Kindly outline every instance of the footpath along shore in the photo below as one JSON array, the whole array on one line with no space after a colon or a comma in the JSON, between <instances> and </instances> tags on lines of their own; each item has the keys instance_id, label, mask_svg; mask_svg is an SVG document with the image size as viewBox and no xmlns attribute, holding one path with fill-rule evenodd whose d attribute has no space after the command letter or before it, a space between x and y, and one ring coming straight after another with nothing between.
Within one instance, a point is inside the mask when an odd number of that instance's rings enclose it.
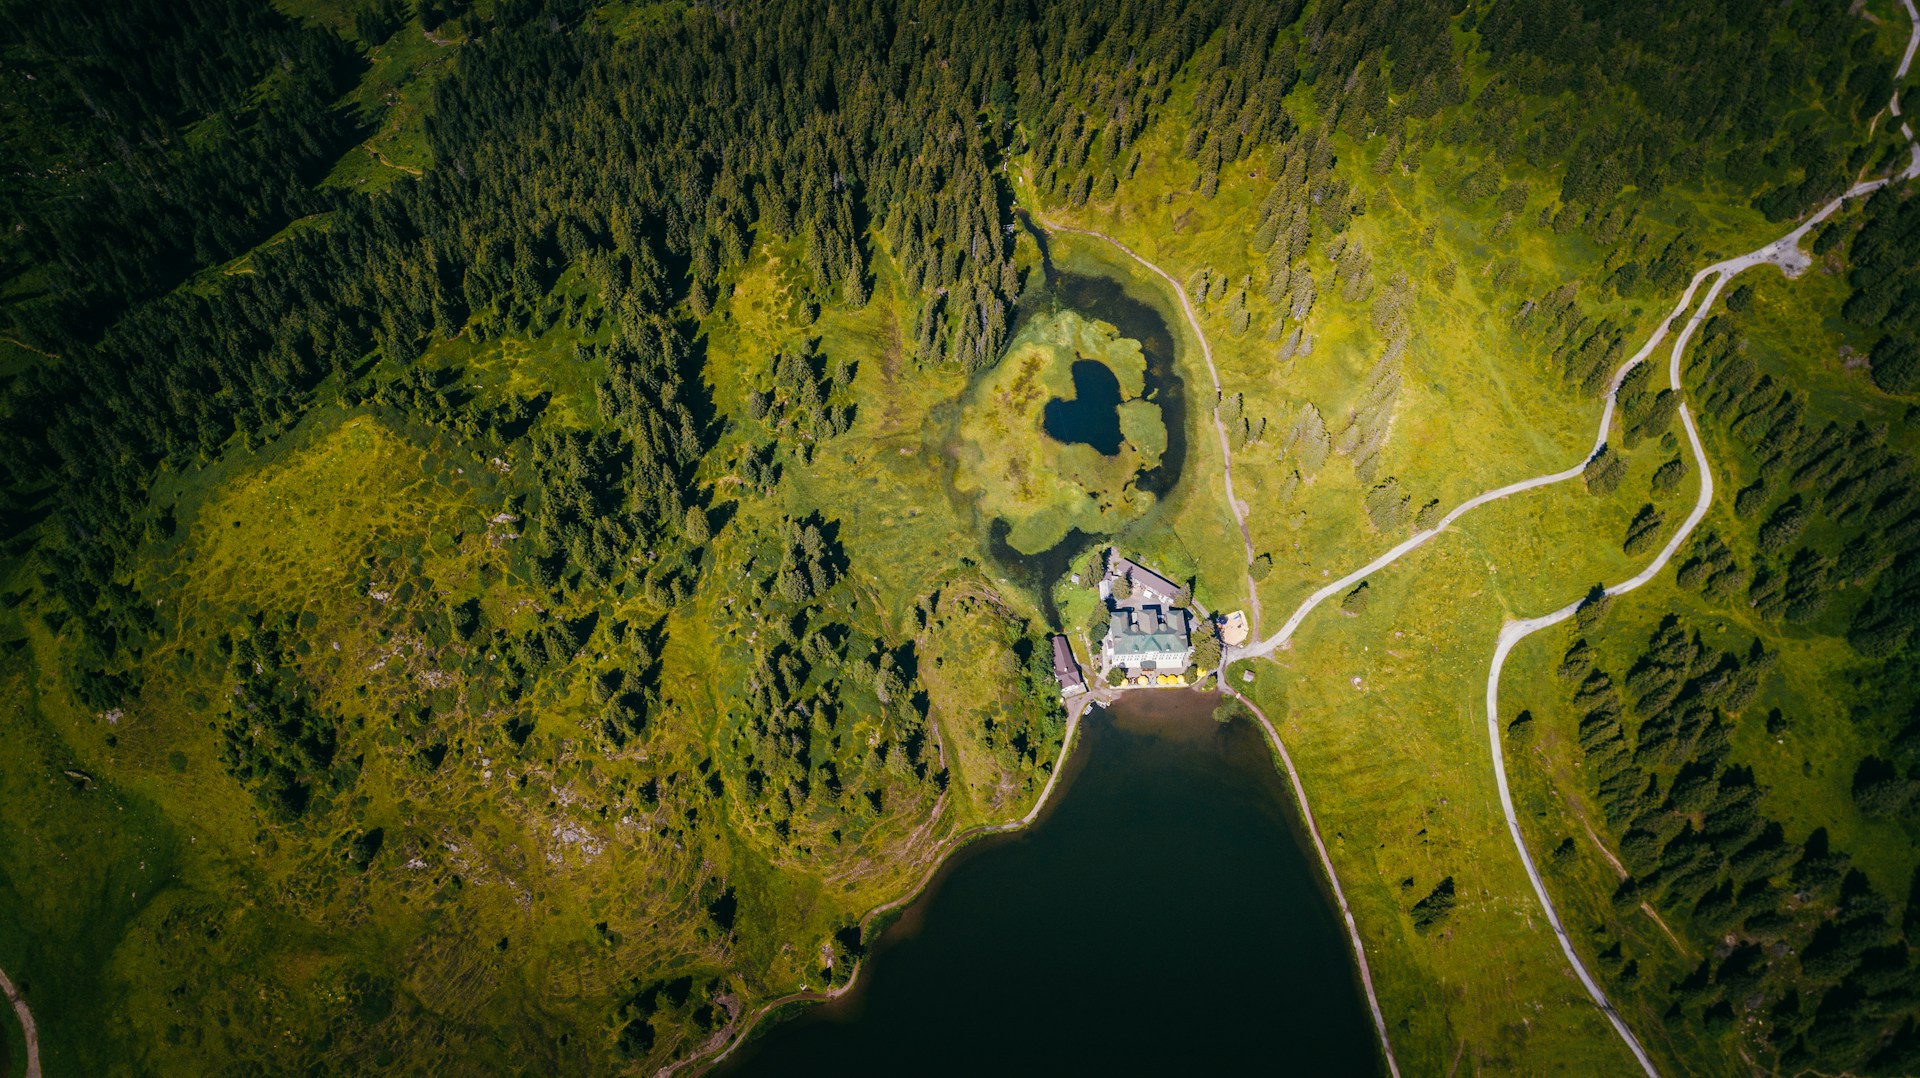
<instances>
[{"instance_id":1,"label":"footpath along shore","mask_svg":"<svg viewBox=\"0 0 1920 1078\"><path fill-rule=\"evenodd\" d=\"M913 887L896 899L870 910L859 922L861 938L866 941L873 922L918 900L955 853L977 839L1024 830L1037 820L1051 800L1075 747L1081 720L1088 706L1110 703L1122 690L1102 687L1067 701L1067 723L1059 752L1047 780L1033 806L1019 819L997 824L983 824L961 831L942 843ZM763 1022L787 1006L799 1003L828 1003L845 995L857 985L862 967L858 963L846 981L834 988L796 991L770 1000L722 1028L696 1053L655 1072L663 1078L683 1073L704 1074L731 1057Z\"/></svg>"},{"instance_id":2,"label":"footpath along shore","mask_svg":"<svg viewBox=\"0 0 1920 1078\"><path fill-rule=\"evenodd\" d=\"M0 970L0 992L11 1006L22 1030L25 1047L26 1064L24 1078L42 1078L38 1033L30 1008L12 980L7 975L4 970Z\"/></svg>"},{"instance_id":3,"label":"footpath along shore","mask_svg":"<svg viewBox=\"0 0 1920 1078\"><path fill-rule=\"evenodd\" d=\"M1700 476L1700 490L1692 511L1654 559L1635 576L1603 589L1611 597L1642 587L1661 572L1711 508L1715 490L1711 465L1684 396L1682 364L1685 347L1728 282L1742 271L1764 264L1778 267L1788 278L1797 278L1812 265L1801 246L1811 230L1850 202L1892 184L1920 178L1920 143L1905 124L1901 130L1909 145L1909 165L1898 174L1854 185L1783 236L1751 252L1705 267L1692 278L1682 297L1641 348L1614 373L1591 450L1572 467L1487 491L1462 503L1431 528L1419 532L1358 569L1307 596L1277 633L1252 645L1226 649L1221 669L1234 660L1267 656L1287 643L1307 615L1317 606L1433 539L1470 510L1523 492L1566 481L1582 474L1588 461L1607 441L1616 411L1618 389L1627 374L1657 350L1677 323L1681 325L1668 362L1668 385L1681 401L1677 410ZM1498 684L1506 659L1519 640L1575 616L1583 600L1577 600L1547 615L1505 623L1498 637L1486 684L1486 712L1490 750L1499 796L1509 832L1539 902L1574 973L1648 1076L1659 1072L1641 1043L1611 1004L1574 949L1524 839L1509 790L1499 729ZM1920 45L1920 11L1913 0L1902 0L1913 26L1895 81L1905 79ZM1901 115L1897 91L1887 107L1894 117ZM1696 307L1694 301L1704 283L1708 288Z\"/></svg>"}]
</instances>

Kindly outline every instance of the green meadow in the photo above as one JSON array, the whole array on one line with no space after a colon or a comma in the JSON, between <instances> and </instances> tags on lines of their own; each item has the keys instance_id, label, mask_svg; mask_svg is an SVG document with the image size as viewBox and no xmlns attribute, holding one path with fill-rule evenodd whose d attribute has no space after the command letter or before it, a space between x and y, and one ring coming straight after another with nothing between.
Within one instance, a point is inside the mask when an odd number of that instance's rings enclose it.
<instances>
[{"instance_id":1,"label":"green meadow","mask_svg":"<svg viewBox=\"0 0 1920 1078\"><path fill-rule=\"evenodd\" d=\"M152 56L53 55L77 16L42 12L0 40L17 99L0 105L0 144L20 151L0 253L0 597L0 966L29 988L48 1074L670 1073L748 1036L758 1015L846 989L878 930L961 844L1025 817L1055 773L1067 731L1047 640L1064 631L1084 665L1097 654L1096 550L1112 544L1268 636L1309 596L1484 491L1585 461L1613 371L1655 331L1696 269L1771 241L1831 187L1885 172L1908 148L1880 108L1908 17L1890 0L1846 12L1551 11L1539 4L1197 4L1179 19L1088 1L1023 14L959 3L884 12L817 5L274 2L209 4L111 8L109 51L152 40ZM1920 713L1914 710L1915 403L1899 386L1912 195L1905 185L1815 231L1799 279L1762 265L1728 283L1665 396L1667 345L1624 385L1606 456L1584 475L1487 505L1308 616L1284 646L1222 672L1271 717L1291 753L1356 924L1401 1073L1633 1074L1638 1067L1563 955L1513 845L1492 772L1485 678L1502 624L1551 612L1639 571L1691 510L1701 480L1674 405L1698 420L1717 490L1701 526L1649 585L1525 640L1508 661L1496 720L1523 835L1578 953L1664 1073L1904 1073L1918 1056L1912 983L1920 859ZM1076 405L1086 362L1117 386L1115 452L1048 433ZM1171 356L1049 290L1046 271L1110 283L1129 314L1165 324ZM1670 33L1748 51L1675 58L1622 19ZM11 1014L0 1016L0 1078L26 1066ZM235 176L254 147L296 176ZM226 41L215 22L246 17L264 43Z\"/></svg>"},{"instance_id":2,"label":"green meadow","mask_svg":"<svg viewBox=\"0 0 1920 1078\"><path fill-rule=\"evenodd\" d=\"M1487 665L1502 621L1549 612L1640 568L1618 541L1643 502L1662 508L1668 533L1691 505L1696 479L1647 493L1653 471L1686 451L1671 435L1628 451L1625 480L1602 496L1577 479L1479 508L1434 541L1372 577L1360 612L1325 603L1272 659L1238 664L1227 679L1279 719L1361 928L1400 1066L1409 1073L1488 1069L1532 1073L1630 1072L1636 1067L1562 957L1511 845L1493 786L1483 703ZM1365 411L1391 337L1364 303L1322 301L1303 327L1314 343L1308 355L1260 329L1286 314L1243 286L1196 294L1194 280L1258 281L1265 271L1247 235L1279 163L1253 158L1204 199L1196 167L1171 153L1172 123L1113 201L1043 210L1063 223L1106 232L1189 284L1228 396L1267 430L1235 452L1234 470L1258 553L1272 557L1255 633L1272 632L1307 593L1367 561L1405 535L1414 513L1383 530L1366 497L1387 475L1410 508L1435 504L1435 516L1482 490L1579 463L1592 447L1601 401L1556 385L1548 341L1531 335L1516 312L1569 283L1587 300L1609 254L1585 234L1544 228L1552 177L1510 164L1493 187L1519 192L1508 211L1464 203L1447 185L1476 166L1472 145L1432 147L1417 166L1374 167L1383 140L1335 142L1365 209L1346 228L1346 242L1370 252L1376 286L1404 274L1412 333L1394 370L1388 435L1367 479L1335 461L1305 473L1287 429L1309 407L1335 432ZM1508 756L1531 848L1588 964L1618 971L1624 953L1642 956L1635 988L1613 988L1616 1004L1664 1069L1695 1074L1741 1065L1736 1047L1694 1018L1674 1022L1664 987L1687 976L1712 945L1683 924L1675 937L1644 918L1622 920L1606 900L1620 879L1607 847L1618 844L1588 802L1564 702L1541 699L1567 632L1554 629L1523 644L1505 673L1504 711L1552 715L1535 746ZM1797 836L1823 825L1885 894L1900 901L1915 864L1912 824L1864 819L1847 794L1855 763L1884 736L1858 728L1859 709L1885 707L1892 672L1849 656L1839 616L1785 638L1763 618L1712 611L1722 633L1758 634L1783 655L1757 706L1805 716L1783 740L1742 718L1732 752L1766 790L1762 804ZM1733 283L1753 286L1749 343L1775 377L1803 390L1812 406L1882 424L1893 444L1910 447L1909 406L1871 389L1855 361L1863 345L1837 312L1847 293L1836 251L1798 282L1762 266ZM1655 241L1685 229L1700 243L1695 266L1758 245L1782 231L1714 189L1666 193L1634 211ZM1174 515L1162 546L1219 553L1199 574L1198 597L1219 609L1241 605L1233 537L1217 482L1208 503ZM1672 571L1619 604L1606 629L1625 660L1659 618L1694 606L1672 586ZM1670 308L1674 296L1643 288L1618 297L1599 290L1592 316L1618 320L1632 352ZM1752 464L1708 430L1723 505L1702 524L1730 537L1754 526L1726 509ZM1412 910L1443 877L1455 881L1459 899L1440 929L1417 927ZM1192 489L1217 471L1217 440L1197 438ZM1303 264L1323 282L1337 275L1336 261L1316 252ZM1207 383L1190 345L1182 349L1188 379ZM1162 553L1179 572L1204 562ZM1546 857L1572 836L1573 859ZM1649 357L1663 383L1667 347Z\"/></svg>"}]
</instances>

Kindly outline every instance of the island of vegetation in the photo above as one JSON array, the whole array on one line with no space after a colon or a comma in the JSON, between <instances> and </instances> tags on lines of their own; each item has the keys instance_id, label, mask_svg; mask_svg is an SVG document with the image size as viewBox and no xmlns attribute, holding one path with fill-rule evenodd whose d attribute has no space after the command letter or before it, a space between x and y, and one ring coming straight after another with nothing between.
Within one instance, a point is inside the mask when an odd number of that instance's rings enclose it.
<instances>
[{"instance_id":1,"label":"island of vegetation","mask_svg":"<svg viewBox=\"0 0 1920 1078\"><path fill-rule=\"evenodd\" d=\"M955 487L976 499L980 513L1008 522L1008 543L1020 553L1033 554L1051 548L1076 529L1088 534L1112 534L1142 515L1153 503L1153 495L1137 486L1141 475L1159 465L1168 437L1159 406L1145 397L1146 362L1138 342L1120 337L1111 325L1091 320L1069 309L1030 320L1012 342L1005 356L975 384L962 413Z\"/></svg>"}]
</instances>

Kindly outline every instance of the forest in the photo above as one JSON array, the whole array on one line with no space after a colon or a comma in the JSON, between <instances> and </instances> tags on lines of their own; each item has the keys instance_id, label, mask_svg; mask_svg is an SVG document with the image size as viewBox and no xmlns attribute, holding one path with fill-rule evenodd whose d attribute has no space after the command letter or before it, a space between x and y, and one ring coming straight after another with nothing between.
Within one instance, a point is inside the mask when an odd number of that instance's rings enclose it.
<instances>
[{"instance_id":1,"label":"forest","mask_svg":"<svg viewBox=\"0 0 1920 1078\"><path fill-rule=\"evenodd\" d=\"M1232 246L1178 274L1199 311L1284 379L1325 359L1350 322L1370 344L1347 407L1275 406L1253 386L1219 396L1228 452L1261 461L1255 508L1279 520L1337 481L1372 533L1402 536L1439 518L1442 493L1387 449L1420 390L1436 298L1480 288L1520 293L1487 323L1541 357L1522 371L1571 403L1596 401L1642 326L1721 245L1705 220L1646 212L1656 197L1726 197L1767 223L1797 220L1854 182L1903 167L1904 142L1862 129L1895 89L1883 37L1839 2L1592 5L1542 0L1118 0L606 5L570 0L272 5L264 0L106 0L89 6L8 2L0 16L0 544L12 773L82 773L145 807L157 845L205 841L260 868L177 868L172 897L112 915L174 987L218 968L266 978L275 935L361 905L413 933L421 909L479 910L484 957L442 970L445 985L526 982L524 1000L441 999L388 956L317 947L336 986L303 992L297 1035L274 1047L259 1003L223 1000L219 1033L150 998L103 1043L58 1045L66 1069L113 1071L160 1039L237 1073L321 1058L340 1071L503 1061L594 1072L664 1067L803 982L844 983L862 950L864 917L968 829L1018 817L1045 784L1067 729L1046 660L1047 604L1003 579L973 519L883 545L865 531L874 459L936 457L888 426L900 401L954 400L1014 342L1040 266L1020 227L1026 207L1095 215L1173 170L1203 214L1251 191ZM1592 788L1631 877L1612 898L1740 942L1667 984L1620 956L1609 974L1715 1036L1764 1043L1783 1068L1909 1073L1920 1049L1910 937L1920 897L1872 885L1826 837L1776 820L1730 729L1762 721L1777 641L1714 642L1678 613L1642 639L1575 642L1559 662ZM1830 634L1891 685L1910 665L1920 607L1920 483L1904 428L1837 413L1753 361L1739 288L1703 327L1688 361L1692 407L1747 462L1731 508L1676 558L1680 589L1788 632ZM1862 390L1905 402L1920 386L1920 201L1892 185L1810 241L1843 265L1839 314L1866 360ZM1585 490L1634 502L1605 545L1641 556L1665 541L1691 466L1676 437L1678 398L1641 366L1620 387L1621 435L1586 464ZM1584 283L1537 282L1496 257L1409 273L1409 253L1362 227L1409 176L1509 244L1528 234L1583 245L1596 261ZM455 57L426 95L428 168L367 193L326 179L392 121L354 95L402 39ZM1920 827L1920 704L1891 690L1865 708L1849 797L1874 818ZM1412 925L1437 941L1472 895L1465 867L1422 886ZM43 925L24 845L0 869L0 928ZM615 851L541 892L528 860ZM108 999L109 952L48 990ZM436 1044L426 1062L380 1058L378 1044L403 1028ZM289 918L221 933L277 888ZM955 512L931 478L899 521ZM1250 579L1280 585L1292 563L1267 543ZM43 967L60 933L0 957ZM1364 581L1338 605L1356 619L1380 605ZM560 999L542 957L563 954L573 984ZM526 1031L500 1034L516 1007L542 1014ZM455 963L468 938L412 960ZM70 811L36 785L32 813Z\"/></svg>"}]
</instances>

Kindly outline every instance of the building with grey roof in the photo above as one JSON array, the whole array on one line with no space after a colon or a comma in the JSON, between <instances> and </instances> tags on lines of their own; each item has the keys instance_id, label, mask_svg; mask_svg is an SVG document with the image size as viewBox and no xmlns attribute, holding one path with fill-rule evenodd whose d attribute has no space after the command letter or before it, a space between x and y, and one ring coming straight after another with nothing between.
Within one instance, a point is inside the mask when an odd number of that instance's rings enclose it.
<instances>
[{"instance_id":1,"label":"building with grey roof","mask_svg":"<svg viewBox=\"0 0 1920 1078\"><path fill-rule=\"evenodd\" d=\"M1131 586L1131 595L1125 602L1140 602L1155 603L1170 607L1178 606L1182 591L1174 582L1112 551L1107 573L1101 584L1102 597L1110 597L1113 591L1113 581L1124 577Z\"/></svg>"},{"instance_id":2,"label":"building with grey roof","mask_svg":"<svg viewBox=\"0 0 1920 1078\"><path fill-rule=\"evenodd\" d=\"M1134 603L1120 606L1114 610L1107 634L1101 645L1105 665L1125 667L1130 677L1151 673L1178 673L1186 669L1190 662L1192 650L1189 638L1189 620L1186 610L1154 603Z\"/></svg>"}]
</instances>

